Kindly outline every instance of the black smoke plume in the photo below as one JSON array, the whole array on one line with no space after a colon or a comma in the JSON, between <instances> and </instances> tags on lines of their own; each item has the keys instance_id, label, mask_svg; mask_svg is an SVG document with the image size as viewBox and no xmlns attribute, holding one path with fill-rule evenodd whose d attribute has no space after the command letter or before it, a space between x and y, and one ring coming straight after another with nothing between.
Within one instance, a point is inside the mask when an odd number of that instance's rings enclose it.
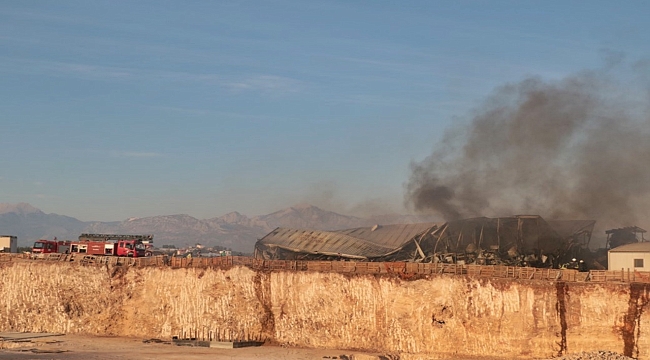
<instances>
[{"instance_id":1,"label":"black smoke plume","mask_svg":"<svg viewBox=\"0 0 650 360\"><path fill-rule=\"evenodd\" d=\"M603 72L593 71L571 76L559 81L545 81L533 78L498 88L470 118L469 122L449 130L430 156L421 162L412 164L412 174L406 185L406 202L418 211L438 214L448 220L478 216L500 216L518 214L538 214L548 218L592 219L616 226L635 224L641 219L647 220L650 185L650 99L646 88L637 93L615 82Z\"/></svg>"}]
</instances>

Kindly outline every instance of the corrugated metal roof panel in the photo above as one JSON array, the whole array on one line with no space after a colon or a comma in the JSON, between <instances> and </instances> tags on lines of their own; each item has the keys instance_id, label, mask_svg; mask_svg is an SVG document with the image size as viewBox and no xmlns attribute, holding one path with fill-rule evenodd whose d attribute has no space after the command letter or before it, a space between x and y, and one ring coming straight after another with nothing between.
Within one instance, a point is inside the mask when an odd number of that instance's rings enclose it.
<instances>
[{"instance_id":1,"label":"corrugated metal roof panel","mask_svg":"<svg viewBox=\"0 0 650 360\"><path fill-rule=\"evenodd\" d=\"M417 224L405 224L383 225L378 225L376 227L368 227L351 229L336 231L344 234L373 243L393 248L397 248L406 242L430 229L434 229L442 225L444 223L419 223Z\"/></svg>"},{"instance_id":2,"label":"corrugated metal roof panel","mask_svg":"<svg viewBox=\"0 0 650 360\"><path fill-rule=\"evenodd\" d=\"M344 254L362 257L378 257L391 252L416 236L438 226L438 224L427 223L423 224L413 224L380 226L369 228L359 228L337 231L323 231L298 229L278 228L258 241L259 244L267 246L276 246L298 252L337 254Z\"/></svg>"}]
</instances>

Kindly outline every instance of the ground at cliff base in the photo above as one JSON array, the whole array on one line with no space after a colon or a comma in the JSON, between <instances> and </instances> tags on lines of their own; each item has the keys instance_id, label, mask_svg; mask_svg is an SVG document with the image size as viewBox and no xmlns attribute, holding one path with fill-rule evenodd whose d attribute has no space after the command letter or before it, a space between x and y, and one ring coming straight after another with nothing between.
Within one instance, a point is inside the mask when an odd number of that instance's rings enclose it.
<instances>
[{"instance_id":1,"label":"ground at cliff base","mask_svg":"<svg viewBox=\"0 0 650 360\"><path fill-rule=\"evenodd\" d=\"M560 357L554 358L551 360L635 360L634 358L630 357L617 353L609 351L597 351L593 352L584 352L572 354L565 355Z\"/></svg>"},{"instance_id":2,"label":"ground at cliff base","mask_svg":"<svg viewBox=\"0 0 650 360\"><path fill-rule=\"evenodd\" d=\"M113 337L75 335L70 334L62 336L37 338L27 342L0 342L0 360L33 360L79 360L83 359L94 360L186 360L210 359L215 360L254 360L271 359L296 360L329 359L345 359L344 355L350 358L355 354L360 355L356 358L371 359L379 359L378 354L363 353L345 350L307 349L276 346L265 346L230 349L222 349L195 347L175 346L168 343L150 342L145 342L141 339Z\"/></svg>"},{"instance_id":3,"label":"ground at cliff base","mask_svg":"<svg viewBox=\"0 0 650 360\"><path fill-rule=\"evenodd\" d=\"M80 360L84 359L97 360L199 360L207 359L216 360L280 360L346 359L353 360L399 359L401 357L389 354L365 353L349 350L313 349L273 346L265 346L230 349L221 349L198 347L175 346L167 342L151 341L147 339L66 334L62 336L40 337L18 342L0 341L0 360ZM634 360L633 358L609 351L598 351L569 354L551 360ZM501 360L506 358L485 356L472 357L456 356L449 358L443 356L435 358L441 360Z\"/></svg>"}]
</instances>

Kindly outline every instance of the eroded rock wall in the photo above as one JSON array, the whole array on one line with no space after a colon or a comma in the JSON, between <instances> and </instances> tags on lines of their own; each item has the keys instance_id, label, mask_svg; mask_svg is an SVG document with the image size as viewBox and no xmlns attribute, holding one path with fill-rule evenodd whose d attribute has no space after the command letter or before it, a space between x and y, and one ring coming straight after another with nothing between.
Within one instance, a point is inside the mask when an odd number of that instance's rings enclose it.
<instances>
[{"instance_id":1,"label":"eroded rock wall","mask_svg":"<svg viewBox=\"0 0 650 360\"><path fill-rule=\"evenodd\" d=\"M515 358L551 357L560 353L599 350L610 350L650 360L649 318L646 312L649 293L646 285L574 283L473 278L458 276L433 276L416 279L404 279L397 276L351 275L311 272L259 272L243 267L229 269L113 268L61 263L14 261L1 267L0 329L7 331L40 331L147 337L167 337L191 328L203 332L216 331L221 337L262 338L294 346L366 350L399 353L404 358L430 358L438 356L485 355Z\"/></svg>"}]
</instances>

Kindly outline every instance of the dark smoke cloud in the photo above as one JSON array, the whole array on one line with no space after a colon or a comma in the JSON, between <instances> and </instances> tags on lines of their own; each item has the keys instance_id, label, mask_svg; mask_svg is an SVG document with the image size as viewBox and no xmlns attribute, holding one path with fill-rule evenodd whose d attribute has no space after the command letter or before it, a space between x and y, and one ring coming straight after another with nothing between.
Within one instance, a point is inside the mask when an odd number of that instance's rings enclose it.
<instances>
[{"instance_id":1,"label":"dark smoke cloud","mask_svg":"<svg viewBox=\"0 0 650 360\"><path fill-rule=\"evenodd\" d=\"M559 81L545 81L535 78L498 88L474 114L468 124L454 127L448 131L431 155L421 162L412 164L412 173L407 185L407 203L419 211L439 214L448 220L477 216L499 216L517 214L538 214L548 218L593 219L617 226L633 224L648 214L647 201L650 191L650 139L649 96L629 91L612 80L604 73L594 71L577 74Z\"/></svg>"}]
</instances>

